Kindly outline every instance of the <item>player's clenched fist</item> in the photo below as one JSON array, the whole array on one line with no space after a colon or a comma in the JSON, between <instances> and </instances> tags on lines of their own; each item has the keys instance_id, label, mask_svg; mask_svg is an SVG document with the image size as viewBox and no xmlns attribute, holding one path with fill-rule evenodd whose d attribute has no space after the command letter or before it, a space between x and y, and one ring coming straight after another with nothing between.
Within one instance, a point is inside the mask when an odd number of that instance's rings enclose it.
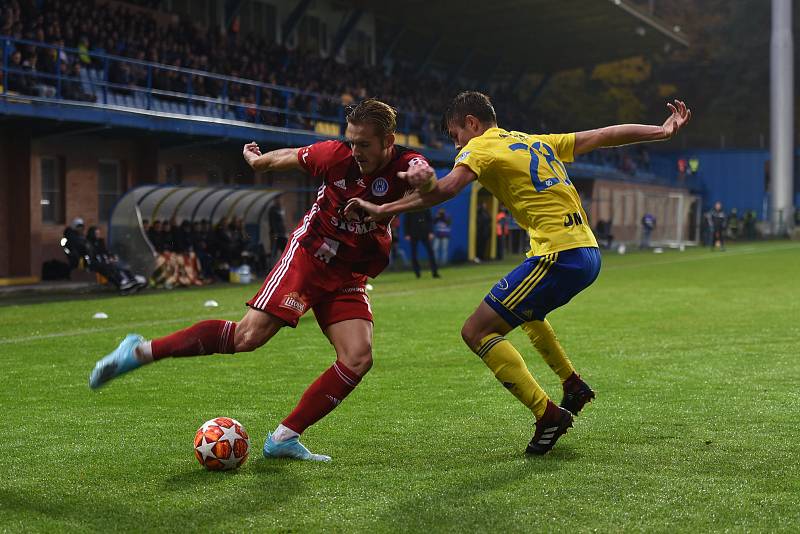
<instances>
[{"instance_id":1,"label":"player's clenched fist","mask_svg":"<svg viewBox=\"0 0 800 534\"><path fill-rule=\"evenodd\" d=\"M244 145L243 150L243 155L246 162L252 167L256 159L262 155L262 154L258 145L256 142L251 142Z\"/></svg>"},{"instance_id":2,"label":"player's clenched fist","mask_svg":"<svg viewBox=\"0 0 800 534\"><path fill-rule=\"evenodd\" d=\"M412 187L419 188L423 187L430 183L435 177L435 171L428 163L428 162L421 158L415 158L409 162L409 170L398 172L397 176L402 179L406 180Z\"/></svg>"}]
</instances>

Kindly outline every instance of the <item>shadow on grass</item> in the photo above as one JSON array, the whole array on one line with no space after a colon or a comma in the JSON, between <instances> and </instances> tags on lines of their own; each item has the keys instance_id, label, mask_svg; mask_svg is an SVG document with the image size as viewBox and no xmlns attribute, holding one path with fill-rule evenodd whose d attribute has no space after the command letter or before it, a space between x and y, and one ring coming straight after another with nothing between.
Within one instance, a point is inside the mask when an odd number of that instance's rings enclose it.
<instances>
[{"instance_id":1,"label":"shadow on grass","mask_svg":"<svg viewBox=\"0 0 800 534\"><path fill-rule=\"evenodd\" d=\"M195 489L216 484L224 480L242 477L236 483L245 485L252 480L251 474L256 473L259 479L258 484L263 486L276 485L282 489L282 494L286 489L297 488L298 484L291 473L287 470L295 460L266 460L259 457L254 458L250 457L242 468L229 471L209 471L197 465L186 471L168 478L164 482L163 487L166 491L181 492L191 489Z\"/></svg>"},{"instance_id":2,"label":"shadow on grass","mask_svg":"<svg viewBox=\"0 0 800 534\"><path fill-rule=\"evenodd\" d=\"M400 501L375 520L378 530L429 531L462 531L473 528L479 531L508 523L508 518L518 511L528 512L531 508L531 498L545 504L548 481L553 481L553 475L569 464L581 461L583 457L579 450L560 443L557 448L543 456L520 455L500 460L496 458L475 466L465 476L453 478L449 486L437 492L418 492L412 497ZM529 488L526 498L507 499L513 495L525 495L525 488Z\"/></svg>"},{"instance_id":3,"label":"shadow on grass","mask_svg":"<svg viewBox=\"0 0 800 534\"><path fill-rule=\"evenodd\" d=\"M228 517L240 518L267 515L279 518L279 510L292 507L295 500L305 498L302 494L304 485L290 465L291 461L266 461L258 458L243 470L224 472L210 472L197 465L191 469L165 479L161 491L156 490L143 499L140 487L134 494L109 486L105 490L92 487L80 488L71 487L57 492L11 491L0 489L0 509L8 518L16 516L34 531L74 530L169 531L183 530L197 531L209 525L219 525L221 510Z\"/></svg>"}]
</instances>

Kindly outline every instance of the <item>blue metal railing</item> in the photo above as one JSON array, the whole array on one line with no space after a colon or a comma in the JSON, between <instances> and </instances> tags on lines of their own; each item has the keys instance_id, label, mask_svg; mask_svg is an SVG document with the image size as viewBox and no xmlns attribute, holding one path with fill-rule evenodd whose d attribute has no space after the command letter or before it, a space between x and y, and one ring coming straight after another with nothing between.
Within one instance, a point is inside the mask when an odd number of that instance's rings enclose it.
<instances>
[{"instance_id":1,"label":"blue metal railing","mask_svg":"<svg viewBox=\"0 0 800 534\"><path fill-rule=\"evenodd\" d=\"M132 107L148 110L239 121L276 127L314 131L317 122L329 123L328 132L340 134L345 112L341 97L246 79L117 56L100 51L87 51L0 35L2 42L2 94L15 93L57 99L68 99L72 91L65 95L65 87L79 87L87 99L94 97L99 104ZM435 128L424 126L439 124L433 115L402 110L398 111L398 132L405 134L417 134L421 141L442 142ZM55 72L35 71L11 61L13 51L24 46L56 50ZM75 77L69 72L61 73L63 54L71 57L70 63L78 62L82 68L81 77ZM126 72L138 74L126 78Z\"/></svg>"},{"instance_id":2,"label":"blue metal railing","mask_svg":"<svg viewBox=\"0 0 800 534\"><path fill-rule=\"evenodd\" d=\"M98 51L87 51L33 41L0 36L2 59L2 95L13 93L33 96L38 94L46 100L65 100L75 96L65 88L78 86L88 99L94 98L102 106L116 106L189 116L196 116L326 134L341 135L345 109L340 96L304 91L295 88L117 56ZM405 134L416 134L421 143L430 147L452 146L451 141L438 132L438 119L429 114L401 110L398 114L398 132ZM575 162L570 171L588 178L605 178L676 184L676 179L665 179L648 172L639 172L634 176L627 175L613 166L584 160ZM13 51L24 46L56 50L55 72L34 71L12 63L11 56ZM64 54L83 67L80 78L61 72ZM127 83L120 83L113 74L123 66L139 74ZM236 94L252 96L252 102L243 102ZM171 77L165 88L158 80ZM320 123L328 123L327 129L316 129Z\"/></svg>"}]
</instances>

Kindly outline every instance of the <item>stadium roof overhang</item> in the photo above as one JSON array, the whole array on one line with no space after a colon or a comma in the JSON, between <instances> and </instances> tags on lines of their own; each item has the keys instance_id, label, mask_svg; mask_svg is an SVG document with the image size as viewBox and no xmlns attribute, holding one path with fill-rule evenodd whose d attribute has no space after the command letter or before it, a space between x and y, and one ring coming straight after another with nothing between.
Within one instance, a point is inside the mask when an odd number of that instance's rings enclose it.
<instances>
[{"instance_id":1,"label":"stadium roof overhang","mask_svg":"<svg viewBox=\"0 0 800 534\"><path fill-rule=\"evenodd\" d=\"M666 53L689 45L687 38L676 28L647 14L628 0L465 0L456 3L425 0L407 0L403 2L369 2L362 0L350 0L352 6L373 11L378 19L378 50L389 48L397 59L424 61L458 69L467 77L483 80L487 77L530 72L549 74L570 69L589 66L643 54Z\"/></svg>"},{"instance_id":2,"label":"stadium roof overhang","mask_svg":"<svg viewBox=\"0 0 800 534\"><path fill-rule=\"evenodd\" d=\"M131 189L120 198L114 207L110 219L108 237L110 250L128 263L134 272L152 273L156 266L155 248L147 236L143 220L163 220L199 222L203 220L209 221L212 226L226 219L240 218L246 226L249 234L258 242L268 235L266 228L268 224L267 210L284 191L258 187L242 187L184 186L167 184L141 186Z\"/></svg>"}]
</instances>

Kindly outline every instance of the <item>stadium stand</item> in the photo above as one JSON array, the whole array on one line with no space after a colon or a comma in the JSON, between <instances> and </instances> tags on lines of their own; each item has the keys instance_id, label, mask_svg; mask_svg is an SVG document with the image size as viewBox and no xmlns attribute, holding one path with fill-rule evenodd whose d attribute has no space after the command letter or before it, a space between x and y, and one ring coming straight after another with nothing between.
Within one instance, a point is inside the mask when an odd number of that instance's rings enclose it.
<instances>
[{"instance_id":1,"label":"stadium stand","mask_svg":"<svg viewBox=\"0 0 800 534\"><path fill-rule=\"evenodd\" d=\"M160 2L139 2L140 8L117 2L99 2L95 0L24 2L13 0L3 4L0 34L10 36L2 51L12 59L4 69L8 71L8 90L20 93L99 103L117 107L147 109L163 113L192 115L308 130L329 138L341 135L343 105L377 93L401 109L399 143L416 148L427 146L437 148L449 142L439 131L436 116L451 91L441 91L444 81L431 74L421 75L400 63L389 77L383 68L344 63L291 49L256 35L225 35L216 28L202 29L189 21L152 9ZM628 175L654 181L646 147L633 150L608 150L580 160L588 169L597 166L621 170ZM492 94L499 110L513 110L502 124L521 129L537 123L543 131L561 130L539 117L502 85Z\"/></svg>"},{"instance_id":2,"label":"stadium stand","mask_svg":"<svg viewBox=\"0 0 800 534\"><path fill-rule=\"evenodd\" d=\"M453 14L436 3L426 13L426 31L414 25L416 13L377 3L366 6L356 1L202 2L217 9L214 16L192 11L196 4L185 1L53 0L0 0L0 109L6 118L2 156L8 157L10 193L0 197L0 203L24 197L0 225L20 215L30 196L34 203L31 228L0 243L0 252L22 247L24 261L0 263L0 274L24 275L38 270L39 262L61 254L49 246L65 219L81 213L93 224L106 225L111 249L123 242L109 217L112 206L137 185L180 184L219 187L235 186L300 187L289 206L290 222L312 194L311 180L289 176L253 176L238 157L241 141L257 139L262 148L302 145L341 135L345 106L369 96L384 98L400 110L397 143L421 149L438 167L452 164L452 144L439 131L439 116L449 96L466 87L479 87L491 93L504 128L540 131L563 131L571 127L539 114L534 105L535 96L518 94L518 83L524 71L547 73L618 59L642 47L662 51L666 41L679 42L662 31L638 35L635 47L629 38L642 22L615 5L583 1L579 8L536 1L536 13L512 11L512 0L499 0L491 9L496 16L483 21L474 8L459 14L465 24L490 24L486 34L504 34L503 56L488 57L481 49L486 37L473 36L472 51L452 48L457 29L448 24ZM639 149L608 153L575 162L570 172L602 219L614 219L613 234L623 240L635 239L636 217L626 215L649 202L659 203L675 180L654 170L658 159ZM350 43L341 49L303 46L302 28L315 17L327 16L328 29L362 10L368 23L371 54L353 54ZM557 15L570 21L574 42L559 55L528 57L519 41L531 38L526 28L532 19ZM596 41L569 13L582 9L596 20L612 22L616 31L588 48L585 40ZM282 34L257 33L246 18L256 4L281 6L271 26ZM461 260L470 257L468 216L478 201L478 193L458 201L464 232L453 237L454 246L461 242ZM297 7L310 5L309 14L296 16L294 39L284 32ZM546 43L562 29L542 28L535 38ZM242 8L241 32L234 15L219 16L232 5ZM635 198L627 185L606 182L640 182ZM140 255L119 253L120 257L133 261ZM11 159L10 154L30 154L31 158ZM353 31L351 44L366 35ZM683 209L678 204L667 211L677 214Z\"/></svg>"}]
</instances>

